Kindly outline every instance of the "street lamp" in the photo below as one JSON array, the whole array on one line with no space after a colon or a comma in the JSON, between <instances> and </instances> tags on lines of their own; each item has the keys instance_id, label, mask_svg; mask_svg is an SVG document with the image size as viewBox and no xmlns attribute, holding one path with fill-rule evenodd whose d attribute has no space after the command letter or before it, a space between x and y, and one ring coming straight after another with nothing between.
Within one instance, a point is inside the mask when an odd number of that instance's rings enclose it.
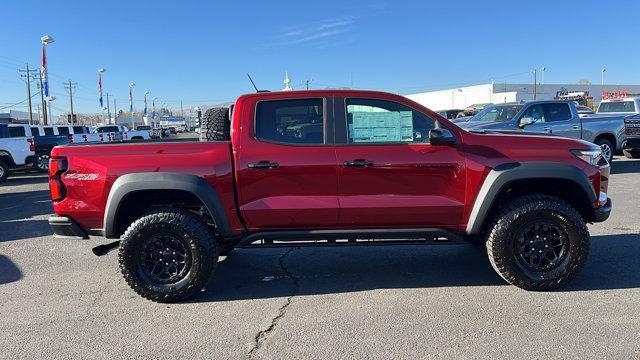
<instances>
[{"instance_id":1,"label":"street lamp","mask_svg":"<svg viewBox=\"0 0 640 360\"><path fill-rule=\"evenodd\" d=\"M41 77L40 75L41 83L41 98L43 107L44 117L44 124L47 125L47 116L46 103L44 99L45 97L49 97L48 84L48 76L46 54L46 45L53 43L54 39L49 35L45 35L41 37L42 51L42 58Z\"/></svg>"},{"instance_id":2,"label":"street lamp","mask_svg":"<svg viewBox=\"0 0 640 360\"><path fill-rule=\"evenodd\" d=\"M145 91L144 94L144 106L143 115L143 119L145 123L146 126L147 124L147 96L150 92L149 91Z\"/></svg>"},{"instance_id":3,"label":"street lamp","mask_svg":"<svg viewBox=\"0 0 640 360\"><path fill-rule=\"evenodd\" d=\"M53 96L49 96L47 100L48 100L48 109L49 113L48 118L51 122L52 124L53 122L52 111L51 102L57 99Z\"/></svg>"},{"instance_id":4,"label":"street lamp","mask_svg":"<svg viewBox=\"0 0 640 360\"><path fill-rule=\"evenodd\" d=\"M606 72L606 68L604 66L601 70L601 86L604 87L604 73Z\"/></svg>"},{"instance_id":5,"label":"street lamp","mask_svg":"<svg viewBox=\"0 0 640 360\"><path fill-rule=\"evenodd\" d=\"M544 65L541 69L542 74L541 75L541 85L544 85L544 79L546 68Z\"/></svg>"},{"instance_id":6,"label":"street lamp","mask_svg":"<svg viewBox=\"0 0 640 360\"><path fill-rule=\"evenodd\" d=\"M155 103L158 98L156 97L155 96L152 100L152 119L155 119L156 115L155 107Z\"/></svg>"}]
</instances>

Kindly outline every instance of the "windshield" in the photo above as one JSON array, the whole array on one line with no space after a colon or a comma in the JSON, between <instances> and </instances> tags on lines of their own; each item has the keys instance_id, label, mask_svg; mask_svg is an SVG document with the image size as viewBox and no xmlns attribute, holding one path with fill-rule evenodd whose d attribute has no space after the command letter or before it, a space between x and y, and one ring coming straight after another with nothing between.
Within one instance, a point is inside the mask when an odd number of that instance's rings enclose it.
<instances>
[{"instance_id":1,"label":"windshield","mask_svg":"<svg viewBox=\"0 0 640 360\"><path fill-rule=\"evenodd\" d=\"M636 112L635 107L633 101L616 101L612 102L602 102L598 109L598 113L624 112Z\"/></svg>"},{"instance_id":2,"label":"windshield","mask_svg":"<svg viewBox=\"0 0 640 360\"><path fill-rule=\"evenodd\" d=\"M511 104L509 105L490 105L486 107L476 115L469 119L469 121L476 121L499 122L505 122L513 119L517 113L521 110L524 105L519 104L515 105Z\"/></svg>"}]
</instances>

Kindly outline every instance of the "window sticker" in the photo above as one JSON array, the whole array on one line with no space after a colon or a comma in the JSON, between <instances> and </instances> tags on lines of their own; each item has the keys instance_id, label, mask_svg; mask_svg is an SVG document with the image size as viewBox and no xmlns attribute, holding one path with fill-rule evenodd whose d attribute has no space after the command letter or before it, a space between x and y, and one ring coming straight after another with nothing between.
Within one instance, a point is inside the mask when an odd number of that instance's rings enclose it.
<instances>
[{"instance_id":1,"label":"window sticker","mask_svg":"<svg viewBox=\"0 0 640 360\"><path fill-rule=\"evenodd\" d=\"M353 121L349 128L350 136L353 143L409 142L413 141L413 122L412 111L378 112L371 112L357 111L351 113Z\"/></svg>"}]
</instances>

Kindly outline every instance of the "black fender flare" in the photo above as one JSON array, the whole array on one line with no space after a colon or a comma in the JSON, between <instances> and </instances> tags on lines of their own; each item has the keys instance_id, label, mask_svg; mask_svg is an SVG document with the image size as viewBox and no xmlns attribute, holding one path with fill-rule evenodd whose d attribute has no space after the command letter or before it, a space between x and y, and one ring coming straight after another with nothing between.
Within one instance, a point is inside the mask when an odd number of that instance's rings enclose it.
<instances>
[{"instance_id":1,"label":"black fender flare","mask_svg":"<svg viewBox=\"0 0 640 360\"><path fill-rule=\"evenodd\" d=\"M509 183L519 180L540 178L569 180L573 182L582 189L592 203L596 201L596 194L591 183L585 173L578 168L572 165L558 163L540 162L525 162L521 163L509 163L498 166L490 171L482 185L479 191L473 206L466 229L466 233L470 235L476 235L480 233L498 195Z\"/></svg>"},{"instance_id":2,"label":"black fender flare","mask_svg":"<svg viewBox=\"0 0 640 360\"><path fill-rule=\"evenodd\" d=\"M106 205L103 225L104 227L104 236L107 238L118 238L116 222L119 207L122 201L126 196L139 191L154 190L182 190L193 194L201 200L216 224L218 232L224 237L228 237L232 236L231 228L230 224L218 195L214 188L203 178L195 175L179 173L159 172L146 172L144 173L134 173L121 176L116 180L111 188Z\"/></svg>"}]
</instances>

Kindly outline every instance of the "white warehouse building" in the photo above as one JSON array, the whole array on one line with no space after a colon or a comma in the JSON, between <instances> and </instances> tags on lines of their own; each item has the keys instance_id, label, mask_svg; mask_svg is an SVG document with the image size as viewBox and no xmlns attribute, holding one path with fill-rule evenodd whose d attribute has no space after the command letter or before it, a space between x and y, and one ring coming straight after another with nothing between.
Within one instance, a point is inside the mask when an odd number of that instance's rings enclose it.
<instances>
[{"instance_id":1,"label":"white warehouse building","mask_svg":"<svg viewBox=\"0 0 640 360\"><path fill-rule=\"evenodd\" d=\"M405 95L407 97L435 111L454 109L463 109L473 104L513 102L534 99L534 88L533 84L490 83L464 87ZM535 92L537 100L553 99L560 93L588 93L593 103L599 103L603 92L624 92L630 95L640 94L640 85L609 85L579 84L537 84Z\"/></svg>"}]
</instances>

